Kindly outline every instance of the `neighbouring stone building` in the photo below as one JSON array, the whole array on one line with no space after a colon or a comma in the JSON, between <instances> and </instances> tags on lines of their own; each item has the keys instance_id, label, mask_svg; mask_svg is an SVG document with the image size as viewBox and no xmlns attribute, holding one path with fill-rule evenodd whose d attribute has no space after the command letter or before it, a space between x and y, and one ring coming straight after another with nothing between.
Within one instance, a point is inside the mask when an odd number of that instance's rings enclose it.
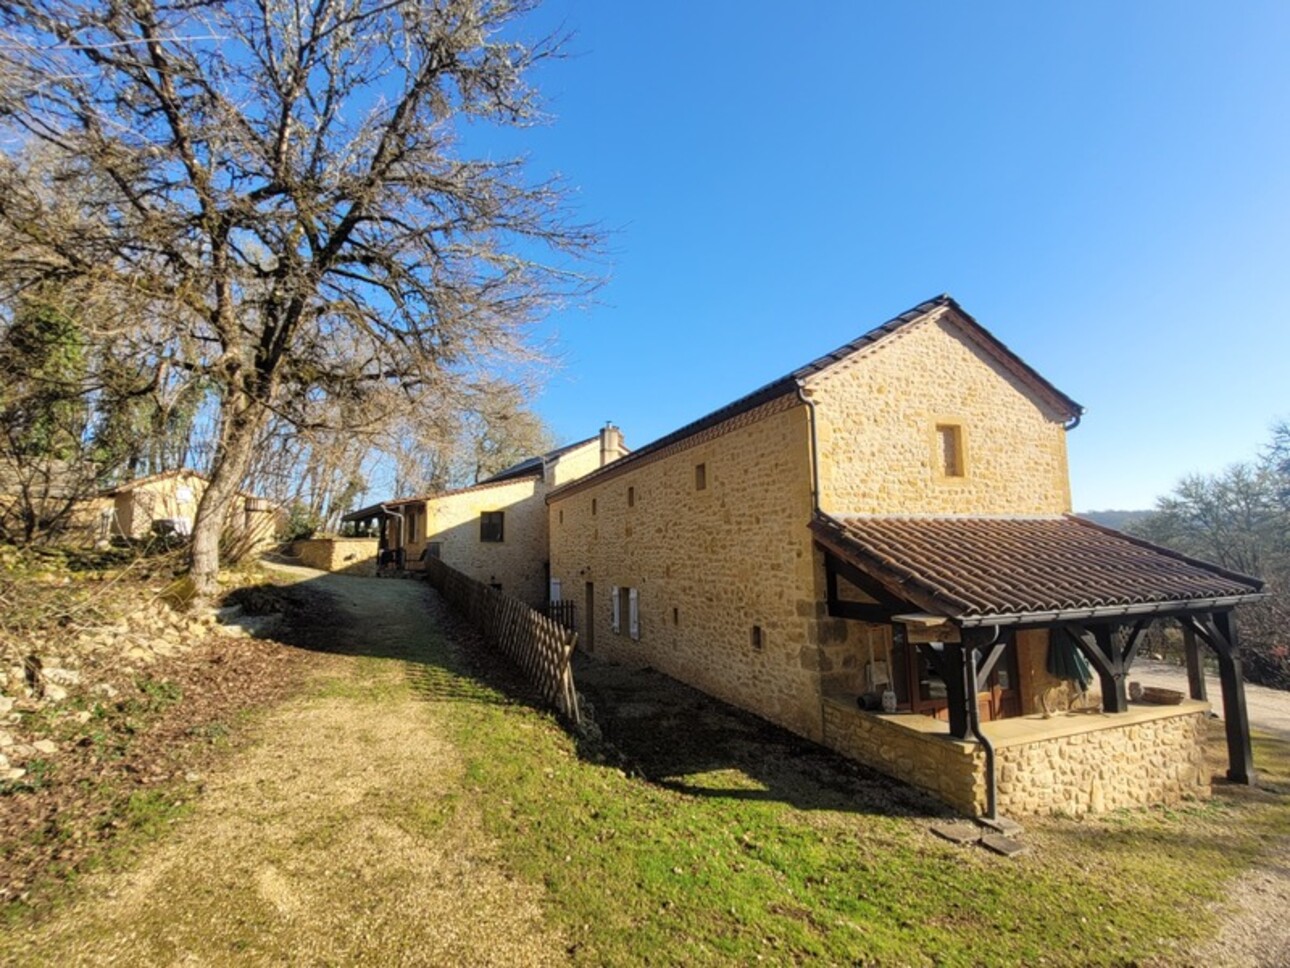
<instances>
[{"instance_id":1,"label":"neighbouring stone building","mask_svg":"<svg viewBox=\"0 0 1290 968\"><path fill-rule=\"evenodd\" d=\"M140 540L161 530L185 535L190 534L208 482L205 476L192 470L180 469L131 480L104 492L101 499L107 501L101 512L100 537ZM239 491L229 511L227 528L244 537L253 547L262 547L275 542L281 521L281 509L268 499Z\"/></svg>"},{"instance_id":2,"label":"neighbouring stone building","mask_svg":"<svg viewBox=\"0 0 1290 968\"><path fill-rule=\"evenodd\" d=\"M979 325L949 297L941 296L896 317L836 351L614 462L551 488L548 494L550 582L579 603L581 645L593 655L654 668L931 792L968 813L1093 812L1202 794L1209 788L1200 745L1207 710L1201 677L1192 699L1173 706L1129 704L1125 679L1147 625L1166 618L1182 625L1194 666L1202 641L1219 654L1233 780L1253 777L1231 608L1259 594L1261 583L1072 517L1065 439L1083 410ZM1088 695L1069 683L1091 671L1098 687Z\"/></svg>"},{"instance_id":3,"label":"neighbouring stone building","mask_svg":"<svg viewBox=\"0 0 1290 968\"><path fill-rule=\"evenodd\" d=\"M380 553L393 566L411 571L422 570L424 557L438 557L451 567L536 607L563 595L558 582L553 582L548 566L548 520L545 497L553 489L618 460L628 452L619 429L608 424L597 436L527 459L474 485L438 494L392 500L347 514L342 520L356 524L375 522L380 532Z\"/></svg>"}]
</instances>

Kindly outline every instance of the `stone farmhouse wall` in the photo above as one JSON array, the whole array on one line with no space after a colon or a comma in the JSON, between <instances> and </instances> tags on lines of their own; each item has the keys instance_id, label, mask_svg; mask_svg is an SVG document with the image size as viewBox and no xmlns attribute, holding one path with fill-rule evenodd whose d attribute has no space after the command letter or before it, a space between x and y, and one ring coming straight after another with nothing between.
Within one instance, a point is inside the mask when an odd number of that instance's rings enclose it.
<instances>
[{"instance_id":1,"label":"stone farmhouse wall","mask_svg":"<svg viewBox=\"0 0 1290 968\"><path fill-rule=\"evenodd\" d=\"M1046 406L1028 385L974 343L946 311L939 316L899 332L808 382L817 406L821 506L826 512L848 514L1049 514L1067 512L1071 507L1063 418ZM948 479L938 474L936 426L943 423L962 426L965 474Z\"/></svg>"},{"instance_id":2,"label":"stone farmhouse wall","mask_svg":"<svg viewBox=\"0 0 1290 968\"><path fill-rule=\"evenodd\" d=\"M114 498L114 534L133 539L144 539L151 533L153 522L161 519L186 520L191 525L195 519L198 506L207 486L203 478L193 473L184 473L164 477L121 490Z\"/></svg>"},{"instance_id":3,"label":"stone farmhouse wall","mask_svg":"<svg viewBox=\"0 0 1290 968\"><path fill-rule=\"evenodd\" d=\"M625 465L623 470L554 496L550 501L551 575L562 582L563 597L579 603L580 644L598 656L656 669L808 737L821 738L815 622L818 614L812 545L806 524L812 515L808 409L791 399L736 418L737 429L707 431L663 456ZM636 589L639 603L639 640L630 637L628 603L622 601L620 631L612 631L611 588ZM697 466L703 465L704 488L697 488ZM587 586L592 585L592 610L587 614ZM760 628L760 645L755 644L754 627Z\"/></svg>"},{"instance_id":4,"label":"stone farmhouse wall","mask_svg":"<svg viewBox=\"0 0 1290 968\"><path fill-rule=\"evenodd\" d=\"M1127 714L1075 715L1047 720L1009 720L984 727L995 738L998 808L1003 815L1013 817L1054 814L1081 816L1117 809L1176 803L1209 794L1209 774L1205 767L1203 746L1208 708L1204 703L1189 703L1182 707L1135 707ZM981 816L987 809L984 749L976 743L948 739L945 725L929 718L861 712L847 699L829 697L824 704L825 744L867 765L930 792L963 813Z\"/></svg>"},{"instance_id":5,"label":"stone farmhouse wall","mask_svg":"<svg viewBox=\"0 0 1290 968\"><path fill-rule=\"evenodd\" d=\"M441 559L453 568L487 584L500 586L505 593L537 607L546 601L547 523L544 501L545 487L537 477L518 480L466 490L427 501L418 520L415 541L409 543L407 562L416 562L429 542L439 542ZM503 511L503 541L483 542L480 536L480 517L486 511Z\"/></svg>"}]
</instances>

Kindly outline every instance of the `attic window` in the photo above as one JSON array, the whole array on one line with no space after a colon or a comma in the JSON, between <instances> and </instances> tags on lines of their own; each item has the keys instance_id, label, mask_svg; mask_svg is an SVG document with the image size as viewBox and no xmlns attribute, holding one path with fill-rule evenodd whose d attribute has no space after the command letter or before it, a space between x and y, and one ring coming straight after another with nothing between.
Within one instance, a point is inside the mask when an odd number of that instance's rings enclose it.
<instances>
[{"instance_id":1,"label":"attic window","mask_svg":"<svg viewBox=\"0 0 1290 968\"><path fill-rule=\"evenodd\" d=\"M695 466L695 489L699 491L705 490L707 486L706 463L700 463Z\"/></svg>"},{"instance_id":2,"label":"attic window","mask_svg":"<svg viewBox=\"0 0 1290 968\"><path fill-rule=\"evenodd\" d=\"M965 466L963 442L963 429L960 424L938 423L935 428L936 466L939 476L945 478L961 478L965 476Z\"/></svg>"}]
</instances>

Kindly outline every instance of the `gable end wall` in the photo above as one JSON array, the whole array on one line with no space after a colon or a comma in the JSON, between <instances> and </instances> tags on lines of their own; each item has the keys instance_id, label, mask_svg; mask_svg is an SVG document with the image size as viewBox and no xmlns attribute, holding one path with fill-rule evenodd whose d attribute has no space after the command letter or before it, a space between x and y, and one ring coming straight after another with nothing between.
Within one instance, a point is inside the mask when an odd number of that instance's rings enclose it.
<instances>
[{"instance_id":1,"label":"gable end wall","mask_svg":"<svg viewBox=\"0 0 1290 968\"><path fill-rule=\"evenodd\" d=\"M971 338L947 312L897 333L876 346L809 380L816 407L823 511L840 514L1051 514L1068 512L1071 508L1063 415L1029 385ZM936 423L962 424L967 473L960 479L939 478L934 462Z\"/></svg>"}]
</instances>

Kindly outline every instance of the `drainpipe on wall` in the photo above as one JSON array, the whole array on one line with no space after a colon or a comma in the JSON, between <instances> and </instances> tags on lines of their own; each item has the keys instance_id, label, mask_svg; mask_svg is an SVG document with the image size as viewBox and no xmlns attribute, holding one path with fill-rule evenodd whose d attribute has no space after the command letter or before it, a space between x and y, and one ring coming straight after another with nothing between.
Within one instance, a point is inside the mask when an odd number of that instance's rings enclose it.
<instances>
[{"instance_id":1,"label":"drainpipe on wall","mask_svg":"<svg viewBox=\"0 0 1290 968\"><path fill-rule=\"evenodd\" d=\"M973 646L968 649L968 661L965 665L968 678L966 693L966 697L969 728L980 745L984 748L986 756L986 782L987 802L986 819L994 822L998 819L997 800L996 754L994 746L981 729L980 714L977 698L977 648ZM994 634L987 645L993 645L999 638L999 626L994 626Z\"/></svg>"},{"instance_id":2,"label":"drainpipe on wall","mask_svg":"<svg viewBox=\"0 0 1290 968\"><path fill-rule=\"evenodd\" d=\"M811 398L811 391L799 384L797 391L798 398L808 409L809 439L811 466L811 509L813 515L820 513L819 498L819 475L816 414L816 404ZM820 723L821 727L820 738L824 740L826 722L822 676L823 662L823 645L817 640L817 651L821 669L818 688L820 703Z\"/></svg>"},{"instance_id":3,"label":"drainpipe on wall","mask_svg":"<svg viewBox=\"0 0 1290 968\"><path fill-rule=\"evenodd\" d=\"M812 392L799 385L797 392L798 398L808 407L809 425L809 439L811 454L811 494L812 512L820 512L819 497L819 474L816 413L816 405L811 398Z\"/></svg>"}]
</instances>

